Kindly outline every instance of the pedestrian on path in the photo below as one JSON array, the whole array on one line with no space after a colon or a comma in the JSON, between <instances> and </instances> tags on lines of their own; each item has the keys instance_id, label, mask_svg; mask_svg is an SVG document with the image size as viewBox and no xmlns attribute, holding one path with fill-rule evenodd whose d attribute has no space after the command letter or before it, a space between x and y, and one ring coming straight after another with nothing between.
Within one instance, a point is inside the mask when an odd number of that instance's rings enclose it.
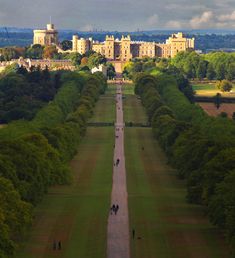
<instances>
[{"instance_id":1,"label":"pedestrian on path","mask_svg":"<svg viewBox=\"0 0 235 258\"><path fill-rule=\"evenodd\" d=\"M117 214L119 207L117 204L114 209L115 215Z\"/></svg>"},{"instance_id":2,"label":"pedestrian on path","mask_svg":"<svg viewBox=\"0 0 235 258\"><path fill-rule=\"evenodd\" d=\"M62 249L61 242L60 240L58 243L58 250L61 250Z\"/></svg>"},{"instance_id":3,"label":"pedestrian on path","mask_svg":"<svg viewBox=\"0 0 235 258\"><path fill-rule=\"evenodd\" d=\"M135 236L135 229L132 229L132 237L134 240Z\"/></svg>"},{"instance_id":4,"label":"pedestrian on path","mask_svg":"<svg viewBox=\"0 0 235 258\"><path fill-rule=\"evenodd\" d=\"M113 204L111 208L111 216L113 211L114 212L116 216L115 209L116 211L116 206Z\"/></svg>"},{"instance_id":5,"label":"pedestrian on path","mask_svg":"<svg viewBox=\"0 0 235 258\"><path fill-rule=\"evenodd\" d=\"M119 157L116 161L116 166L118 166L119 162L120 162Z\"/></svg>"}]
</instances>

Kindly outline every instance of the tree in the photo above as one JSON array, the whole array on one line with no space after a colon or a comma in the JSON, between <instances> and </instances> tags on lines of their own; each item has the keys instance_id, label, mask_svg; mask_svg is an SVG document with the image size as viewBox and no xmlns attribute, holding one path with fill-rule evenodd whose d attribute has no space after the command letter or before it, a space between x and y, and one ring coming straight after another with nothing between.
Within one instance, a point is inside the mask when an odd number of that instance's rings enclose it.
<instances>
[{"instance_id":1,"label":"tree","mask_svg":"<svg viewBox=\"0 0 235 258\"><path fill-rule=\"evenodd\" d=\"M200 60L196 70L196 74L197 78L201 80L202 79L206 76L207 64L207 62L203 60Z\"/></svg>"},{"instance_id":2,"label":"tree","mask_svg":"<svg viewBox=\"0 0 235 258\"><path fill-rule=\"evenodd\" d=\"M235 63L230 63L227 68L225 78L226 76L226 79L231 81L232 80L235 78Z\"/></svg>"},{"instance_id":3,"label":"tree","mask_svg":"<svg viewBox=\"0 0 235 258\"><path fill-rule=\"evenodd\" d=\"M99 53L95 53L91 55L88 57L88 61L87 64L90 69L94 67L98 67L101 64L105 64L106 62L106 58L100 54Z\"/></svg>"},{"instance_id":4,"label":"tree","mask_svg":"<svg viewBox=\"0 0 235 258\"><path fill-rule=\"evenodd\" d=\"M56 46L46 46L43 51L43 58L47 59L51 59L55 56L54 55L58 54L58 52L56 48Z\"/></svg>"},{"instance_id":5,"label":"tree","mask_svg":"<svg viewBox=\"0 0 235 258\"><path fill-rule=\"evenodd\" d=\"M81 60L81 66L87 66L88 62L88 58L87 57L83 57Z\"/></svg>"},{"instance_id":6,"label":"tree","mask_svg":"<svg viewBox=\"0 0 235 258\"><path fill-rule=\"evenodd\" d=\"M116 75L115 69L113 65L110 63L108 63L107 68L107 76L109 79L113 79Z\"/></svg>"},{"instance_id":7,"label":"tree","mask_svg":"<svg viewBox=\"0 0 235 258\"><path fill-rule=\"evenodd\" d=\"M213 64L211 63L209 63L207 69L207 71L206 76L208 80L213 80L215 77L215 72L213 66Z\"/></svg>"},{"instance_id":8,"label":"tree","mask_svg":"<svg viewBox=\"0 0 235 258\"><path fill-rule=\"evenodd\" d=\"M71 53L69 56L69 58L72 62L74 66L79 66L81 63L82 55L78 53Z\"/></svg>"},{"instance_id":9,"label":"tree","mask_svg":"<svg viewBox=\"0 0 235 258\"><path fill-rule=\"evenodd\" d=\"M34 46L28 48L26 51L26 57L33 59L42 59L43 55L43 50L44 46L43 48L40 44L37 44L33 45Z\"/></svg>"},{"instance_id":10,"label":"tree","mask_svg":"<svg viewBox=\"0 0 235 258\"><path fill-rule=\"evenodd\" d=\"M223 63L219 63L215 68L216 79L219 80L223 80L225 77L225 65Z\"/></svg>"},{"instance_id":11,"label":"tree","mask_svg":"<svg viewBox=\"0 0 235 258\"><path fill-rule=\"evenodd\" d=\"M62 48L64 51L72 49L72 41L70 40L63 40L61 43Z\"/></svg>"},{"instance_id":12,"label":"tree","mask_svg":"<svg viewBox=\"0 0 235 258\"><path fill-rule=\"evenodd\" d=\"M223 92L229 92L233 87L232 83L230 81L226 80L223 80L219 82L216 84L216 87L222 91Z\"/></svg>"}]
</instances>

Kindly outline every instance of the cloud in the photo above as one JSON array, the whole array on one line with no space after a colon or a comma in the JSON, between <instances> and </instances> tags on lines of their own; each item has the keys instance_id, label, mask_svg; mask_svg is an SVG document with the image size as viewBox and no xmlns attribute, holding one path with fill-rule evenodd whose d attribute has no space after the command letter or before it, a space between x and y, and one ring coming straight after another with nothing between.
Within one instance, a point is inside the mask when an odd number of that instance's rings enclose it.
<instances>
[{"instance_id":1,"label":"cloud","mask_svg":"<svg viewBox=\"0 0 235 258\"><path fill-rule=\"evenodd\" d=\"M235 21L235 11L234 11L230 14L225 14L218 16L218 20L221 22L225 22L225 23L229 21Z\"/></svg>"},{"instance_id":2,"label":"cloud","mask_svg":"<svg viewBox=\"0 0 235 258\"><path fill-rule=\"evenodd\" d=\"M156 26L158 24L159 20L159 16L156 14L154 14L148 18L147 21L147 25L154 26Z\"/></svg>"},{"instance_id":3,"label":"cloud","mask_svg":"<svg viewBox=\"0 0 235 258\"><path fill-rule=\"evenodd\" d=\"M106 0L65 0L42 0L38 1L20 0L0 0L0 26L6 26L33 27L43 28L51 15L55 24L58 29L68 28L69 29L76 29L91 30L95 27L109 30L130 31L139 28L142 30L169 28L175 29L220 28L231 29L235 27L235 0L199 0L195 1L191 0Z\"/></svg>"},{"instance_id":4,"label":"cloud","mask_svg":"<svg viewBox=\"0 0 235 258\"><path fill-rule=\"evenodd\" d=\"M178 29L182 28L182 23L180 21L174 20L170 20L170 21L166 23L165 28L172 29Z\"/></svg>"},{"instance_id":5,"label":"cloud","mask_svg":"<svg viewBox=\"0 0 235 258\"><path fill-rule=\"evenodd\" d=\"M214 15L212 11L207 11L203 12L200 16L196 16L192 18L189 22L189 23L191 27L191 28L196 29L208 27L211 27L212 23L213 23Z\"/></svg>"}]
</instances>

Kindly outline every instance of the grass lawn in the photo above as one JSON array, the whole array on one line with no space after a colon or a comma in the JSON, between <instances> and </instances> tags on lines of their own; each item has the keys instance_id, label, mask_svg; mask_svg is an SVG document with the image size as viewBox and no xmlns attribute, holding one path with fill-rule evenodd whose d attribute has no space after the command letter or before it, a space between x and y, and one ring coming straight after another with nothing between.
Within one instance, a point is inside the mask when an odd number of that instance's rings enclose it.
<instances>
[{"instance_id":1,"label":"grass lawn","mask_svg":"<svg viewBox=\"0 0 235 258\"><path fill-rule=\"evenodd\" d=\"M216 88L215 83L213 84L192 84L193 90L196 91L196 95L201 96L212 97L216 95L216 93L220 93L223 97L235 97L235 93L234 95L235 89L235 85L233 86L232 93L228 92L222 92Z\"/></svg>"},{"instance_id":2,"label":"grass lawn","mask_svg":"<svg viewBox=\"0 0 235 258\"><path fill-rule=\"evenodd\" d=\"M96 105L95 110L95 116L93 116L90 120L90 122L114 122L115 118L115 99L114 94L107 93L109 94L102 95Z\"/></svg>"},{"instance_id":3,"label":"grass lawn","mask_svg":"<svg viewBox=\"0 0 235 258\"><path fill-rule=\"evenodd\" d=\"M124 99L123 103L124 113L124 121L126 122L141 123L145 123L147 122L147 118L145 112L145 111L142 106L141 101L135 94L134 96L134 86L130 84L126 84L124 87L123 93Z\"/></svg>"},{"instance_id":4,"label":"grass lawn","mask_svg":"<svg viewBox=\"0 0 235 258\"><path fill-rule=\"evenodd\" d=\"M216 228L210 225L202 207L195 205L188 204L185 199L186 192L186 188L183 181L177 179L175 170L168 166L165 155L159 146L156 140L153 139L151 128L125 128L125 151L126 161L127 181L129 200L129 209L130 231L134 228L136 232L136 236L135 240L131 239L131 258L182 258L225 258L229 257L224 239L220 235ZM133 119L135 119L135 112L133 112Z\"/></svg>"},{"instance_id":5,"label":"grass lawn","mask_svg":"<svg viewBox=\"0 0 235 258\"><path fill-rule=\"evenodd\" d=\"M114 129L110 127L97 128L89 127L86 135L79 146L77 154L71 162L71 166L73 174L73 181L72 185L66 186L59 186L51 188L40 205L36 209L35 219L34 224L30 233L18 250L16 257L21 258L48 258L52 257L75 258L104 258L106 255L106 242L107 222L110 204L110 196L112 184L112 174L114 134ZM108 108L110 102L100 99L95 111L94 120L99 119L105 119L109 118L106 113L102 118L100 114L102 103ZM62 251L56 251L52 250L53 240L61 241L62 245Z\"/></svg>"}]
</instances>

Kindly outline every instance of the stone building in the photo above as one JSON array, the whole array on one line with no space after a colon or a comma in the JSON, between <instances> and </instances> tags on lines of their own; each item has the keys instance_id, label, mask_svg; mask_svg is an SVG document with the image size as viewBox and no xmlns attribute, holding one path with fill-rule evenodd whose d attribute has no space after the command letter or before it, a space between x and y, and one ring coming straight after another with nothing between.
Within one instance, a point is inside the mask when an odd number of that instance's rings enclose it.
<instances>
[{"instance_id":1,"label":"stone building","mask_svg":"<svg viewBox=\"0 0 235 258\"><path fill-rule=\"evenodd\" d=\"M73 36L72 44L73 42L72 46L72 50L73 52L77 52L81 54L84 54L88 51L92 49L92 38L87 39L81 38L80 38L76 35Z\"/></svg>"},{"instance_id":2,"label":"stone building","mask_svg":"<svg viewBox=\"0 0 235 258\"><path fill-rule=\"evenodd\" d=\"M117 39L114 39L114 36L106 36L105 41L103 42L92 41L92 39L79 39L78 36L73 36L73 51L82 54L89 50L92 50L105 56L109 60L127 61L133 58L154 57L162 57L166 58L173 57L180 51L185 51L189 49L194 49L194 38L190 39L185 37L185 35L181 32L176 34L172 34L166 42L166 43L147 42L139 41L131 41L131 36L122 36L121 40Z\"/></svg>"},{"instance_id":3,"label":"stone building","mask_svg":"<svg viewBox=\"0 0 235 258\"><path fill-rule=\"evenodd\" d=\"M54 29L54 24L50 24L52 23L48 24L47 23L47 28L43 30L36 30L32 31L34 32L33 44L39 44L43 46L58 45L58 31Z\"/></svg>"}]
</instances>

